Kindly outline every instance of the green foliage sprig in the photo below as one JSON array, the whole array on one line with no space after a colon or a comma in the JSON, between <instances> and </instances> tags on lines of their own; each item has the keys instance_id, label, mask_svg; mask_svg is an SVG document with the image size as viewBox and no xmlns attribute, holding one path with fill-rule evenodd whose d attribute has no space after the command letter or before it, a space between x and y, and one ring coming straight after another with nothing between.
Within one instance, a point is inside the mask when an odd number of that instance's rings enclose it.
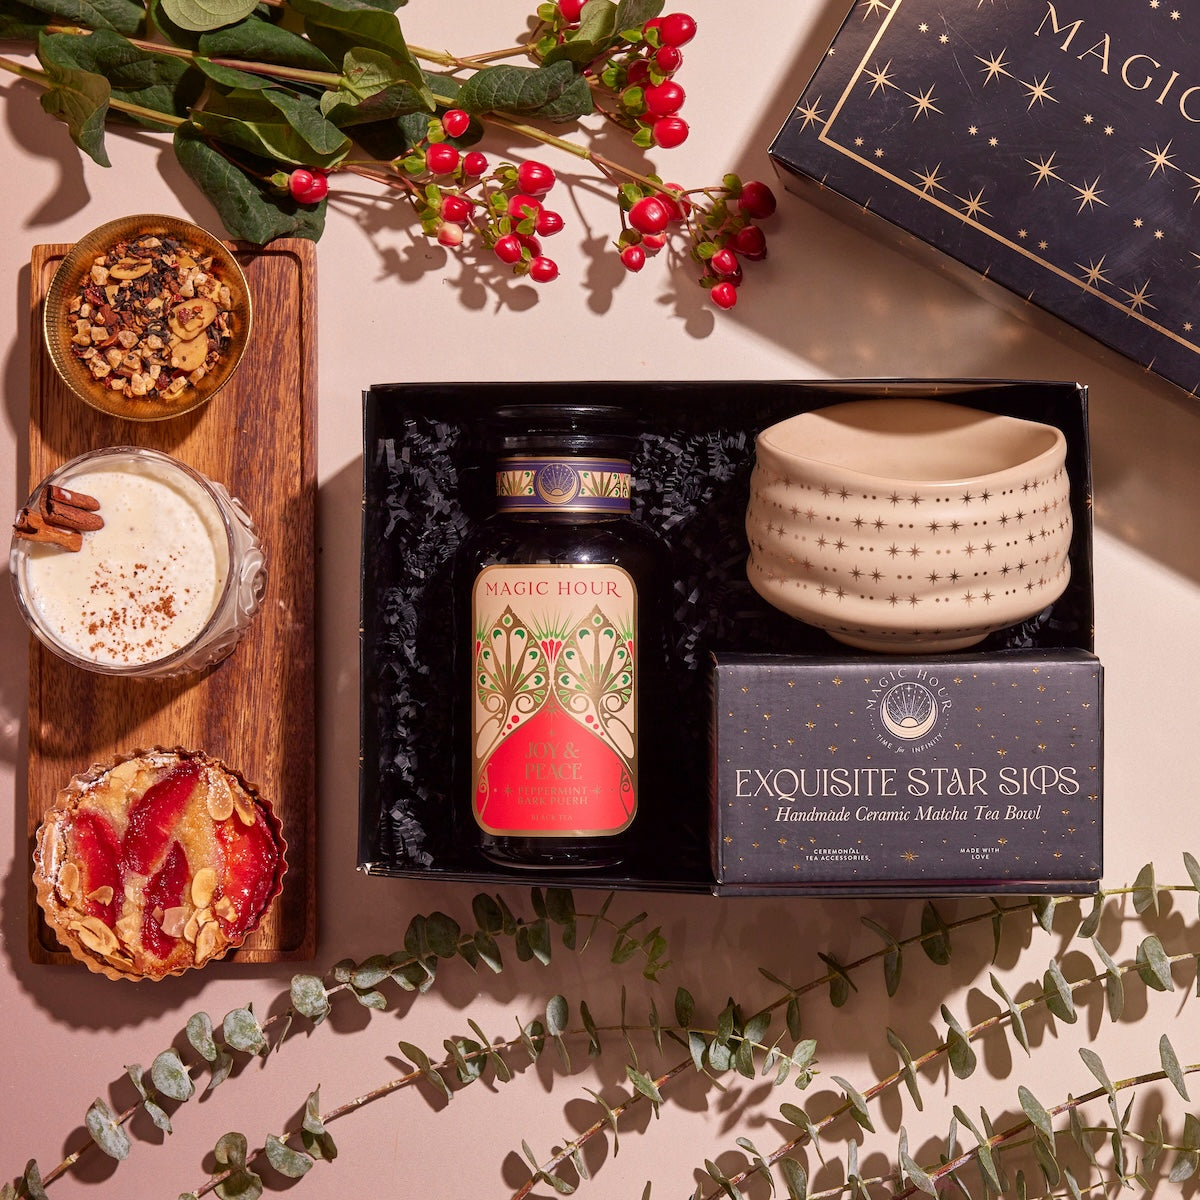
<instances>
[{"instance_id":1,"label":"green foliage sprig","mask_svg":"<svg viewBox=\"0 0 1200 1200\"><path fill-rule=\"evenodd\" d=\"M538 5L529 36L517 45L466 57L408 44L396 13L397 0L107 0L77 4L54 0L20 0L0 7L0 38L28 42L36 54L38 67L0 56L0 68L40 86L44 111L65 123L77 147L100 166L109 166L105 130L123 125L170 136L178 164L210 200L230 236L261 245L285 235L318 240L324 230L331 174L359 176L385 184L407 199L423 233L453 251L471 240L515 273L546 283L558 273L540 242L562 228L563 218L542 205L555 173L539 162L493 166L474 147L490 129L582 159L600 172L622 214L613 248L634 272L671 241L690 258L719 308L733 305L742 276L740 261L763 258L766 243L755 219L770 215L776 204L766 185L727 174L719 185L684 190L640 164L648 147L670 148L686 138L687 126L672 107L683 103L683 90L670 79L683 57L657 21L665 0L559 0ZM624 132L637 166L598 151L598 130L615 127ZM645 222L643 200L664 204L668 219Z\"/></svg>"},{"instance_id":2,"label":"green foliage sprig","mask_svg":"<svg viewBox=\"0 0 1200 1200\"><path fill-rule=\"evenodd\" d=\"M638 1105L661 1109L678 1079L697 1073L719 1088L725 1075L807 1089L819 1073L818 1043L802 1035L803 1006L824 991L835 1011L845 1008L869 967L879 964L889 997L903 985L905 954L917 950L934 966L947 966L961 937L990 928L994 955L1011 927L1054 935L1057 945L1038 981L1012 995L992 972L993 1012L969 1025L942 1003L943 1035L923 1050L911 1050L891 1028L885 1038L897 1060L893 1071L867 1083L828 1076L841 1095L821 1114L784 1100L777 1115L794 1133L768 1152L741 1136L735 1142L744 1166L730 1173L709 1157L698 1168L694 1200L741 1199L755 1179L794 1200L858 1199L885 1189L896 1198L953 1191L967 1197L1082 1196L1112 1186L1152 1188L1163 1162L1167 1182L1181 1185L1200 1176L1200 1119L1190 1112L1173 1134L1160 1117L1146 1129L1134 1126L1132 1097L1153 1085L1168 1085L1189 1103L1188 1079L1200 1065L1182 1060L1165 1032L1158 1040L1158 1062L1133 1076L1113 1079L1096 1051L1081 1046L1079 1055L1097 1087L1047 1102L1022 1084L1017 1090L1018 1115L969 1112L956 1102L943 1148L935 1159L915 1153L901 1124L889 1172L867 1178L860 1171L860 1142L836 1129L875 1131L874 1106L883 1095L896 1092L922 1111L921 1077L945 1067L948 1080L967 1081L978 1068L977 1045L987 1037L1009 1037L1032 1056L1026 1017L1037 1009L1065 1026L1078 1022L1078 998L1097 991L1111 1022L1123 1020L1129 985L1167 994L1185 980L1200 994L1200 948L1168 949L1153 929L1141 935L1131 959L1119 963L1100 938L1132 920L1157 919L1164 894L1200 894L1200 865L1185 853L1189 884L1159 884L1152 866L1144 867L1131 887L1102 891L1087 912L1074 900L995 901L952 921L926 903L917 930L903 935L863 918L882 945L852 962L818 951L821 969L807 982L792 985L762 970L780 994L751 1012L731 998L714 1004L677 986L667 1015L652 998L645 1018L631 1018L622 985L618 1021L598 1023L588 1003L556 995L507 1037L489 1035L473 1020L433 1052L405 1040L398 1046L411 1069L339 1106L322 1110L319 1087L306 1098L297 1128L266 1134L256 1148L243 1132L226 1133L213 1149L218 1171L185 1197L251 1198L263 1193L262 1163L295 1180L338 1153L328 1125L368 1104L409 1086L424 1086L446 1101L475 1081L510 1082L520 1061L536 1061L551 1048L569 1073L573 1045L597 1058L611 1034L621 1036L629 1092L616 1104L585 1088L598 1110L593 1124L543 1159L523 1140L519 1149L531 1172L515 1200L544 1184L566 1196L590 1177L584 1150L593 1138L611 1137L614 1153L625 1116ZM140 1110L167 1133L176 1109L194 1096L205 1071L209 1092L229 1077L237 1060L279 1052L296 1019L313 1028L323 1023L341 996L374 1011L389 1008L388 989L424 994L434 986L446 961L461 959L475 970L503 971L502 943L524 962L548 963L556 945L580 953L605 930L612 964L639 962L644 978L655 983L669 967L667 942L644 912L622 921L611 915L612 895L591 915L580 912L570 891L534 889L530 894L531 915L519 918L501 896L479 895L472 904L473 927L464 927L443 912L412 918L399 951L336 964L326 977L300 974L292 979L286 1009L261 1022L250 1006L229 1012L217 1027L205 1012L190 1017L185 1032L191 1060L168 1048L145 1069L128 1067L139 1101L121 1114L97 1098L84 1118L90 1140L44 1176L32 1159L19 1179L0 1188L0 1200L37 1199L92 1146L117 1160L130 1154L129 1121ZM842 1182L816 1191L806 1150L827 1166L840 1161ZM1106 1106L1107 1119L1085 1123L1084 1111ZM1176 935L1196 940L1200 923L1192 920ZM671 1045L683 1051L672 1065L664 1060Z\"/></svg>"}]
</instances>

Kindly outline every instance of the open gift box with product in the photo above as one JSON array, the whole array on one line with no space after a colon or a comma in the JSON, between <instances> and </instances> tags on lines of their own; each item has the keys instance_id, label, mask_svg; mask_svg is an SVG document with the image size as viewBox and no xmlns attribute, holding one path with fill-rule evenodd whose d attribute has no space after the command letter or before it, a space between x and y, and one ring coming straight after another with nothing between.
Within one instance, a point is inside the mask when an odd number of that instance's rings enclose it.
<instances>
[{"instance_id":1,"label":"open gift box with product","mask_svg":"<svg viewBox=\"0 0 1200 1200\"><path fill-rule=\"evenodd\" d=\"M1092 546L1086 389L1070 382L877 380L840 382L580 383L374 386L365 395L361 679L360 868L387 876L697 891L811 894L1065 893L1095 890L1101 870L1101 669L1092 652ZM487 428L492 413L516 403L550 416L571 405L618 406L632 415L632 517L658 535L662 563L654 572L666 596L663 663L643 652L641 671L661 676L645 694L638 720L644 767L636 815L622 861L588 869L505 867L483 855L471 801L470 733L461 716L473 677L454 562L496 505L497 463ZM980 423L995 454L995 417L1038 423L1058 446L1059 464L987 488L968 487L978 462L937 495L913 484L884 491L794 479L795 502L774 495L783 474L755 453L758 434L813 410L875 399L897 412L932 401ZM908 628L898 614L943 608L930 637L866 638L820 608L866 602L899 630ZM789 568L769 565L771 543L790 540L794 591L812 598L800 620L771 589ZM995 608L1001 628L960 614ZM1006 612L1003 598L1019 592L1034 598Z\"/></svg>"}]
</instances>

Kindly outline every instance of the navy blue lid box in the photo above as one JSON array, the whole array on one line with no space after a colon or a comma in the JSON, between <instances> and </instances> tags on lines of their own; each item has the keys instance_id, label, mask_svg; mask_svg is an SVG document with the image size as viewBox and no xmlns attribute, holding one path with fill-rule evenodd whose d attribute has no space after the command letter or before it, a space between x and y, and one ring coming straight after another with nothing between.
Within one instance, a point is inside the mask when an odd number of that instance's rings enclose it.
<instances>
[{"instance_id":1,"label":"navy blue lid box","mask_svg":"<svg viewBox=\"0 0 1200 1200\"><path fill-rule=\"evenodd\" d=\"M1006 0L1004 4L926 0L871 0L855 5L769 151L789 188L907 248L937 248L940 262L1027 315L1029 301L1194 395L1200 388L1200 319L1195 306L1196 252L1194 233L1200 178L1200 36L1176 5L1108 0Z\"/></svg>"},{"instance_id":2,"label":"navy blue lid box","mask_svg":"<svg viewBox=\"0 0 1200 1200\"><path fill-rule=\"evenodd\" d=\"M722 891L793 889L809 893L963 892L1076 894L1096 892L1102 871L1102 668L1095 656L1079 649L915 658L851 658L718 654L713 665L713 855L715 880Z\"/></svg>"}]
</instances>

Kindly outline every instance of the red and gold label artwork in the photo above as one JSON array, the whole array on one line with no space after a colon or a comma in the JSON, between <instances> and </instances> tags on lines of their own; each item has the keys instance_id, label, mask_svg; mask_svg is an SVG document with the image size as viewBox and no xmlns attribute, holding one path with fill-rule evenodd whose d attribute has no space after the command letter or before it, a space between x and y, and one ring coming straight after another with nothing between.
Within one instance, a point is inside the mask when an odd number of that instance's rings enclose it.
<instances>
[{"instance_id":1,"label":"red and gold label artwork","mask_svg":"<svg viewBox=\"0 0 1200 1200\"><path fill-rule=\"evenodd\" d=\"M496 565L485 568L476 578L471 601L475 634L473 685L473 809L481 829L499 835L546 836L615 834L627 827L635 815L637 784L637 707L636 588L629 574L615 565Z\"/></svg>"}]
</instances>

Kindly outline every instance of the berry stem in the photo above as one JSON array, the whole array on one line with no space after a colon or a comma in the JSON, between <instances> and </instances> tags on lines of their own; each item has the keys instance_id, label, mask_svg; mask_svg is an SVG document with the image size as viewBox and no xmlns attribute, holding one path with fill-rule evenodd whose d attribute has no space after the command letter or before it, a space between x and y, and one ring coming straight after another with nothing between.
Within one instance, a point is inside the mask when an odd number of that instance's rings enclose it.
<instances>
[{"instance_id":1,"label":"berry stem","mask_svg":"<svg viewBox=\"0 0 1200 1200\"><path fill-rule=\"evenodd\" d=\"M498 126L553 147L590 162L611 176L620 176L654 190L670 194L678 200L678 195L671 189L666 188L662 183L575 142L557 136L533 126L493 113L487 116L486 123Z\"/></svg>"}]
</instances>

